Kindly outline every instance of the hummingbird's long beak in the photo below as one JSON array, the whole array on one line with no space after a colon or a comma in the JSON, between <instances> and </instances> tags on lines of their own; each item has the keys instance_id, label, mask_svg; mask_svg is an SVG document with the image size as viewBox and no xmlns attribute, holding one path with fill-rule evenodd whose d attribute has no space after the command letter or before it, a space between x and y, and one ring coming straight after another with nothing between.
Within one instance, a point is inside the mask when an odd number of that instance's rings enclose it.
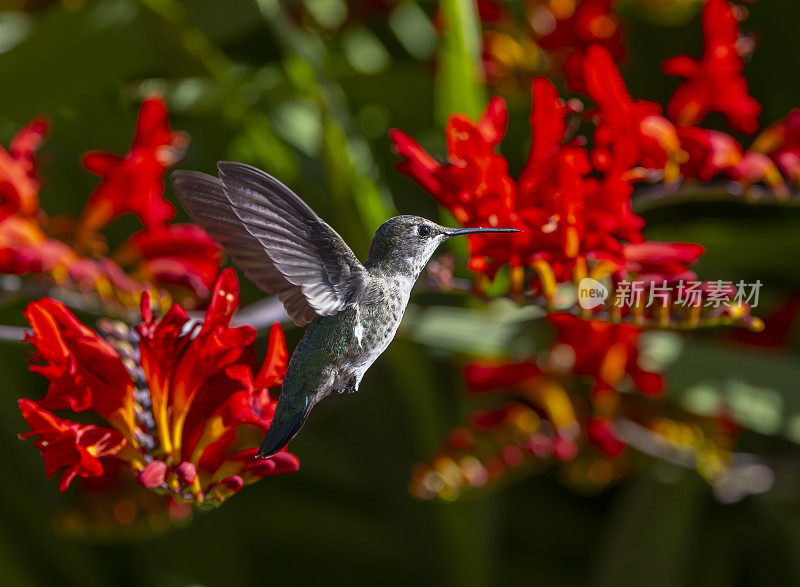
<instances>
[{"instance_id":1,"label":"hummingbird's long beak","mask_svg":"<svg viewBox=\"0 0 800 587\"><path fill-rule=\"evenodd\" d=\"M507 228L460 228L458 229L454 229L445 234L449 237L479 233L510 233L521 232L520 230Z\"/></svg>"}]
</instances>

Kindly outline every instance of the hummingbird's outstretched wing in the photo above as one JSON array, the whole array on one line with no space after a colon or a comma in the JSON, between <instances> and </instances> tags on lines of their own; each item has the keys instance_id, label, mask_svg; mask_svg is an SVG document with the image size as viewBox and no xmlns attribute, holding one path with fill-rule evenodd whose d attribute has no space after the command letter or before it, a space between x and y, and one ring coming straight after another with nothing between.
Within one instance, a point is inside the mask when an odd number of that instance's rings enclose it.
<instances>
[{"instance_id":1,"label":"hummingbird's outstretched wing","mask_svg":"<svg viewBox=\"0 0 800 587\"><path fill-rule=\"evenodd\" d=\"M366 291L369 281L369 274L338 233L322 220L312 209L287 187L265 172L244 164L221 161L218 165L219 178L193 171L175 171L171 177L174 188L193 221L206 230L224 249L238 268L263 291L277 294L297 326L307 324L317 315L326 316L338 313Z\"/></svg>"}]
</instances>

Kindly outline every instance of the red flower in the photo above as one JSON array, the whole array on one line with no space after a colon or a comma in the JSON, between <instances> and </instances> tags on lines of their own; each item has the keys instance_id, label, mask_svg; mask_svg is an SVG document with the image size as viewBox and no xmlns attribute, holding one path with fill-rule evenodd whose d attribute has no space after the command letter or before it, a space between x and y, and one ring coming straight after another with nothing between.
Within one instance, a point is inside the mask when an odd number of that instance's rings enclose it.
<instances>
[{"instance_id":1,"label":"red flower","mask_svg":"<svg viewBox=\"0 0 800 587\"><path fill-rule=\"evenodd\" d=\"M637 279L644 282L668 279L671 283L680 280L691 280L696 278L696 274L686 268L696 263L705 250L703 246L692 243L677 243L650 241L640 243L632 243L624 245L624 254L626 267L628 271L637 275Z\"/></svg>"},{"instance_id":2,"label":"red flower","mask_svg":"<svg viewBox=\"0 0 800 587\"><path fill-rule=\"evenodd\" d=\"M631 225L641 226L641 221L632 216L628 197L630 191L624 181L613 187L624 191L619 198L610 193L610 185L587 178L590 168L585 150L575 142L563 143L568 109L559 98L553 85L544 78L537 78L532 87L533 105L531 115L532 138L530 154L517 182L510 178L506 159L493 151L506 132L507 114L504 102L498 98L492 99L477 125L461 115L452 115L447 126L448 162L441 165L408 136L397 130L391 131L391 137L403 160L397 165L400 170L414 179L440 203L451 211L459 222L468 226L501 226L521 229L523 233L512 235L475 235L470 237L471 269L492 276L500 265L525 266L542 260L551 264L560 280L566 280L579 257L611 259L622 263L620 242L614 236L620 234L639 239L638 233L631 235Z\"/></svg>"},{"instance_id":3,"label":"red flower","mask_svg":"<svg viewBox=\"0 0 800 587\"><path fill-rule=\"evenodd\" d=\"M761 111L759 103L749 95L747 82L742 75L744 63L738 49L739 25L733 10L728 0L706 0L702 14L704 49L701 59L695 59L683 54L669 59L663 63L662 68L666 74L686 78L673 95L667 109L669 116L680 124L691 125L699 123L711 112L719 112L725 115L728 123L732 128L753 134L758 128L757 118Z\"/></svg>"},{"instance_id":4,"label":"red flower","mask_svg":"<svg viewBox=\"0 0 800 587\"><path fill-rule=\"evenodd\" d=\"M661 115L661 107L655 103L632 99L610 54L602 46L592 45L587 49L584 64L584 78L587 95L596 103L598 123L594 138L594 148L592 152L592 162L597 169L605 173L626 173L637 165L649 169L663 169L665 180L670 181L678 178L678 166L685 158L685 153L681 150L675 126Z\"/></svg>"},{"instance_id":5,"label":"red flower","mask_svg":"<svg viewBox=\"0 0 800 587\"><path fill-rule=\"evenodd\" d=\"M624 450L625 446L623 442L617 437L615 427L612 421L604 418L588 418L586 424L586 432L590 441L607 455L611 457L615 457L621 454Z\"/></svg>"},{"instance_id":6,"label":"red flower","mask_svg":"<svg viewBox=\"0 0 800 587\"><path fill-rule=\"evenodd\" d=\"M548 264L552 279L541 273L537 287L548 297L557 283L570 280L580 261L606 262L609 273L623 274L628 268L623 242L641 243L644 223L631 209L631 168L637 165L658 167L673 164L677 172L678 153L682 155L674 127L645 103L632 101L605 49L595 47L589 49L590 86L599 108L600 123L592 156L598 168L606 174L600 178L591 177L587 153L578 140L564 143L568 107L559 98L554 86L544 78L537 78L532 85L531 146L529 156L516 183L509 175L507 161L494 150L506 132L507 114L503 100L494 97L477 124L460 115L452 115L446 127L448 161L441 165L406 134L394 129L390 135L402 159L397 168L414 179L466 226L501 226L521 229L520 235L474 235L470 237L470 269L492 277L500 266L508 264L512 267L532 266L540 273L542 262Z\"/></svg>"},{"instance_id":7,"label":"red flower","mask_svg":"<svg viewBox=\"0 0 800 587\"><path fill-rule=\"evenodd\" d=\"M722 172L728 172L736 167L742 157L742 148L731 136L722 132L691 126L678 126L678 135L681 147L688 155L687 160L680 166L681 173L684 177L697 179L703 182L709 181Z\"/></svg>"},{"instance_id":8,"label":"red flower","mask_svg":"<svg viewBox=\"0 0 800 587\"><path fill-rule=\"evenodd\" d=\"M663 380L659 375L642 369L638 364L639 353L638 342L642 329L628 324L614 324L598 320L583 320L570 314L554 314L546 317L557 329L556 337L541 368L531 361L501 364L475 363L468 365L465 370L465 376L468 387L473 391L484 391L501 388L524 390L526 382L540 378L569 372L592 377L594 393L616 390L626 375L630 377L637 389L648 395L657 395L663 390ZM568 355L563 352L564 348L570 348Z\"/></svg>"},{"instance_id":9,"label":"red flower","mask_svg":"<svg viewBox=\"0 0 800 587\"><path fill-rule=\"evenodd\" d=\"M542 371L536 364L529 361L500 364L472 363L466 366L464 374L467 385L473 392L481 392L501 388L508 388L541 375Z\"/></svg>"},{"instance_id":10,"label":"red flower","mask_svg":"<svg viewBox=\"0 0 800 587\"><path fill-rule=\"evenodd\" d=\"M561 314L548 317L558 331L550 348L540 359L508 363L472 363L465 368L465 379L470 390L477 392L494 390L511 396L503 406L472 412L468 426L454 430L445 446L427 465L417 465L412 472L411 491L422 498L443 497L448 499L468 488L481 487L526 464L530 467L551 457L561 461L573 461L587 440L609 457L618 457L626 446L617 436L613 420L621 412L619 398L611 395L628 376L640 391L653 396L663 389L662 376L639 367L638 338L642 330L632 326L612 324L595 320L583 321L572 315ZM592 380L591 411L587 410L582 400L574 400L573 395L580 397L567 383L576 381L573 374L586 376ZM600 485L608 483L614 475L611 469ZM582 462L594 458L590 453L581 457Z\"/></svg>"},{"instance_id":11,"label":"red flower","mask_svg":"<svg viewBox=\"0 0 800 587\"><path fill-rule=\"evenodd\" d=\"M78 258L73 249L63 242L48 238L39 225L35 220L15 214L0 220L0 272L21 275L31 273L53 273L65 275L68 270L69 265Z\"/></svg>"},{"instance_id":12,"label":"red flower","mask_svg":"<svg viewBox=\"0 0 800 587\"><path fill-rule=\"evenodd\" d=\"M280 326L272 326L267 357L257 373L252 365L252 345L256 332L249 326L230 328L229 323L238 303L238 282L229 268L218 279L203 323L192 323L184 310L175 304L160 320L154 317L146 294L142 300L142 323L138 327L138 350L132 346L137 338L122 325L109 326L108 341L80 323L62 304L48 299L30 305L26 313L35 332L31 339L43 364L30 368L51 380L47 395L37 403L25 400L20 404L26 419L34 408L37 414L45 414L52 430L45 434L41 419L30 425L44 440L36 446L42 451L49 473L63 466L69 467L62 479L62 491L76 474L88 477L103 474L102 462L86 458L81 450L97 457L112 455L128 464L143 487L197 503L219 503L243 486L263 477L297 470L299 464L295 456L284 452L262 462L253 460L258 444L270 424L276 404L268 389L281 383L289 358ZM42 410L45 405L54 409L93 410L114 428L87 427L62 420ZM56 438L60 439L57 452L50 448Z\"/></svg>"},{"instance_id":13,"label":"red flower","mask_svg":"<svg viewBox=\"0 0 800 587\"><path fill-rule=\"evenodd\" d=\"M41 408L33 401L22 399L18 403L23 416L32 431L19 435L23 440L32 436L39 436L34 445L42 452L46 473L49 478L60 469L65 468L59 486L61 491L65 491L75 477L99 477L103 472L103 464L101 459L118 454L126 442L125 438L115 430L99 426L81 424L60 418Z\"/></svg>"},{"instance_id":14,"label":"red flower","mask_svg":"<svg viewBox=\"0 0 800 587\"><path fill-rule=\"evenodd\" d=\"M116 311L138 305L141 291L153 285L175 285L187 288L197 297L206 298L219 269L219 249L202 230L190 225L163 225L160 220L136 235L112 256L126 263L130 276L116 263L105 256L106 243L95 234L80 231L97 229L111 218L110 214L128 210L154 217L167 207L170 211L162 220L172 215L171 207L162 196L162 177L170 158L185 138L169 131L163 99L150 98L142 104L134 146L125 159L103 154L89 154L86 162L117 161L109 169L109 174L92 196L75 239L69 228L69 222L47 223L44 212L38 209L38 181L34 172L34 152L47 130L47 124L41 120L34 121L16 135L7 152L0 147L0 272L21 275L32 274L47 277L36 285L75 291L112 306ZM44 231L44 226L60 225L55 239ZM121 198L109 200L115 194Z\"/></svg>"},{"instance_id":15,"label":"red flower","mask_svg":"<svg viewBox=\"0 0 800 587\"><path fill-rule=\"evenodd\" d=\"M37 349L30 370L46 377L50 383L46 396L37 403L40 407L48 409L70 409L77 412L91 409L126 433L129 439L133 439L134 418L133 385L130 376L113 347L90 329L79 322L63 303L48 298L28 304L24 314L34 333L26 339Z\"/></svg>"},{"instance_id":16,"label":"red flower","mask_svg":"<svg viewBox=\"0 0 800 587\"><path fill-rule=\"evenodd\" d=\"M582 320L569 314L557 314L546 317L558 329L557 344L571 348L574 354L573 364L571 370L577 374L590 376L594 379L593 394L610 392L621 383L626 375L630 377L636 388L648 395L659 395L663 390L663 380L660 375L642 369L638 363L639 354L638 341L642 329L626 324L613 324L598 320Z\"/></svg>"},{"instance_id":17,"label":"red flower","mask_svg":"<svg viewBox=\"0 0 800 587\"><path fill-rule=\"evenodd\" d=\"M48 131L48 122L43 119L36 119L30 123L17 133L12 140L8 152L0 146L0 220L11 214L18 213L24 216L34 216L38 210L38 196L39 182L35 172L34 159L35 153L44 139Z\"/></svg>"},{"instance_id":18,"label":"red flower","mask_svg":"<svg viewBox=\"0 0 800 587\"><path fill-rule=\"evenodd\" d=\"M776 163L768 156L748 149L734 168L729 171L728 175L741 183L746 187L758 183L762 183L774 189L776 193L781 194L785 193L784 179Z\"/></svg>"},{"instance_id":19,"label":"red flower","mask_svg":"<svg viewBox=\"0 0 800 587\"><path fill-rule=\"evenodd\" d=\"M584 62L589 46L599 45L605 48L616 62L625 58L626 51L621 39L621 32L617 16L610 10L614 0L582 0L569 17L556 19L554 29L539 39L539 46L548 51L567 49L572 50L564 63L564 68L569 88L578 92L585 92L584 71Z\"/></svg>"},{"instance_id":20,"label":"red flower","mask_svg":"<svg viewBox=\"0 0 800 587\"><path fill-rule=\"evenodd\" d=\"M206 298L219 272L220 258L221 254L218 245L201 229L195 225L181 224L173 224L149 229L134 234L113 256L123 265L136 267L136 271L142 279L162 284L171 284L188 288L201 298Z\"/></svg>"},{"instance_id":21,"label":"red flower","mask_svg":"<svg viewBox=\"0 0 800 587\"><path fill-rule=\"evenodd\" d=\"M752 152L767 155L775 161L784 175L796 183L800 183L800 110L794 109L784 119L767 127L754 141L750 148Z\"/></svg>"},{"instance_id":22,"label":"red flower","mask_svg":"<svg viewBox=\"0 0 800 587\"><path fill-rule=\"evenodd\" d=\"M129 212L138 216L146 227L156 227L164 224L174 217L175 209L163 196L164 186L163 177L168 167L181 158L187 143L186 135L170 131L166 102L160 96L152 96L141 103L134 140L129 152L123 157L109 153L93 151L84 155L83 164L87 169L103 178L89 199L81 223L82 230L96 230L117 216Z\"/></svg>"}]
</instances>

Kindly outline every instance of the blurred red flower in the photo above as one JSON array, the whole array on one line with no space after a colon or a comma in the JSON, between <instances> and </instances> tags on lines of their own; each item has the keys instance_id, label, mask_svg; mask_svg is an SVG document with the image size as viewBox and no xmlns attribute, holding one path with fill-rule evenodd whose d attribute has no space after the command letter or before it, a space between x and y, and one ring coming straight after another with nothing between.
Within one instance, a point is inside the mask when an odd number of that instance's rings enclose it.
<instances>
[{"instance_id":1,"label":"blurred red flower","mask_svg":"<svg viewBox=\"0 0 800 587\"><path fill-rule=\"evenodd\" d=\"M398 130L391 131L391 137L403 160L397 165L401 171L419 183L442 205L449 209L459 222L468 226L495 226L517 228L524 232L510 238L506 235L474 235L470 237L471 269L492 276L501 265L524 266L541 259L550 263L562 278L569 274L579 253L619 258L619 244L600 234L594 240L594 250L581 248L587 238L586 232L595 228L587 218L593 213L586 207L590 186L585 178L591 169L585 151L575 143L563 144L567 107L561 102L553 85L543 77L533 82L532 139L528 160L517 182L509 176L506 159L493 151L506 132L507 116L505 104L501 98L493 98L477 124L460 115L451 115L446 128L449 161L441 165L407 135Z\"/></svg>"},{"instance_id":2,"label":"blurred red flower","mask_svg":"<svg viewBox=\"0 0 800 587\"><path fill-rule=\"evenodd\" d=\"M800 109L794 109L784 118L766 128L754 141L750 148L752 152L767 155L776 163L785 176L800 185Z\"/></svg>"},{"instance_id":3,"label":"blurred red flower","mask_svg":"<svg viewBox=\"0 0 800 587\"><path fill-rule=\"evenodd\" d=\"M189 289L202 299L208 297L212 285L219 272L221 252L219 247L199 226L186 224L171 224L141 231L135 234L114 253L114 257L122 266L135 268L136 275L144 281L181 286Z\"/></svg>"},{"instance_id":4,"label":"blurred red flower","mask_svg":"<svg viewBox=\"0 0 800 587\"><path fill-rule=\"evenodd\" d=\"M532 84L531 145L529 156L516 182L509 176L507 161L494 150L504 136L508 119L504 101L493 97L477 124L458 114L451 116L446 127L448 161L441 165L404 132L392 130L390 135L402 159L397 168L416 181L466 226L495 226L521 229L521 235L470 235L471 270L493 277L500 265L521 267L548 263L557 282L568 281L580 259L607 262L610 272L624 273L628 268L623 241L642 242L643 221L631 211L631 167L637 164L664 165L680 150L674 128L664 117L642 114L642 105L631 100L612 61L601 47L595 47L589 64L597 66L616 79L602 82L617 89L599 96L601 126L592 156L607 174L600 178L592 177L588 154L578 139L564 143L569 106L561 101L554 86L544 78L537 78ZM627 102L614 99L621 91L627 96ZM602 73L593 69L593 77ZM551 286L541 282L543 290Z\"/></svg>"},{"instance_id":5,"label":"blurred red flower","mask_svg":"<svg viewBox=\"0 0 800 587\"><path fill-rule=\"evenodd\" d=\"M44 139L48 131L48 122L42 118L33 120L14 136L7 151L0 145L0 220L11 214L17 213L23 216L34 216L38 210L38 198L39 180L35 171L34 159L35 153Z\"/></svg>"},{"instance_id":6,"label":"blurred red flower","mask_svg":"<svg viewBox=\"0 0 800 587\"><path fill-rule=\"evenodd\" d=\"M142 299L142 322L133 334L123 324L108 324L106 339L79 322L64 305L48 298L29 304L26 313L34 333L28 340L37 348L32 369L50 380L47 394L40 401L20 400L20 408L32 431L23 436L39 435L36 447L42 451L48 475L65 466L61 488L62 492L74 477L100 477L106 458L121 459L135 472L140 485L195 504L219 503L249 483L268 475L296 471L299 461L287 452L257 462L254 458L258 443L271 422L276 402L268 391L282 382L288 359L281 327L272 326L267 358L256 373L251 357L255 332L250 326L230 327L231 317L238 304L238 281L230 268L218 278L203 323L193 323L181 306L173 305L161 319L154 317L147 294ZM47 409L91 410L107 421L108 427L77 424L50 413Z\"/></svg>"},{"instance_id":7,"label":"blurred red flower","mask_svg":"<svg viewBox=\"0 0 800 587\"><path fill-rule=\"evenodd\" d=\"M569 53L564 63L564 72L567 78L567 86L574 91L585 92L586 87L584 79L584 62L589 46L598 45L604 47L615 61L620 61L626 56L626 50L622 42L619 22L611 7L615 0L582 0L568 17L556 18L553 30L538 39L539 46L548 51L568 49Z\"/></svg>"},{"instance_id":8,"label":"blurred red flower","mask_svg":"<svg viewBox=\"0 0 800 587\"><path fill-rule=\"evenodd\" d=\"M109 153L94 151L84 154L83 164L87 169L103 178L88 200L81 222L81 230L96 230L117 216L129 212L139 217L145 227L151 228L167 223L174 217L175 209L163 196L164 188L163 176L170 165L181 158L188 142L188 137L183 133L174 132L170 129L166 101L158 95L147 98L142 102L136 124L134 140L127 154L123 157Z\"/></svg>"},{"instance_id":9,"label":"blurred red flower","mask_svg":"<svg viewBox=\"0 0 800 587\"><path fill-rule=\"evenodd\" d=\"M694 126L678 126L677 129L681 147L687 154L687 159L681 165L680 170L683 177L696 179L703 182L709 181L721 172L729 172L737 167L743 156L742 148L732 136L719 131L709 130Z\"/></svg>"},{"instance_id":10,"label":"blurred red flower","mask_svg":"<svg viewBox=\"0 0 800 587\"><path fill-rule=\"evenodd\" d=\"M45 213L38 206L39 181L34 168L34 152L48 131L44 120L35 120L16 135L7 151L0 147L0 272L19 275L46 276L51 284L124 308L137 306L141 292L155 285L169 287L172 293L183 293L183 287L199 298L206 298L219 271L220 249L201 229L194 226L165 224L175 211L163 196L163 176L168 166L181 155L187 140L183 134L170 131L165 103L161 97L150 97L141 105L134 144L126 158L97 153L87 155L88 166L108 164L108 175L87 202L80 225L76 229L69 219L57 219L61 230L54 230ZM131 237L125 245L107 257L105 239L96 231L117 214L127 211L140 215L146 229ZM189 296L182 301L193 302ZM55 232L56 239L47 232Z\"/></svg>"},{"instance_id":11,"label":"blurred red flower","mask_svg":"<svg viewBox=\"0 0 800 587\"><path fill-rule=\"evenodd\" d=\"M668 59L661 65L665 74L687 78L677 89L670 100L667 111L670 118L680 124L691 125L699 123L711 112L719 112L725 115L727 122L732 128L748 133L755 133L758 129L757 118L762 110L759 103L749 95L747 81L742 75L744 64L739 48L739 25L733 9L728 0L706 0L702 13L704 47L701 59L695 59L687 55L679 55Z\"/></svg>"},{"instance_id":12,"label":"blurred red flower","mask_svg":"<svg viewBox=\"0 0 800 587\"><path fill-rule=\"evenodd\" d=\"M664 382L660 375L641 368L638 362L639 356L638 342L643 329L627 324L613 324L598 320L583 320L568 314L557 314L546 317L557 329L556 345L565 345L571 349L572 364L568 369L577 374L591 377L594 382L592 391L594 395L612 392L627 375L638 390L647 395L659 395L663 390Z\"/></svg>"},{"instance_id":13,"label":"blurred red flower","mask_svg":"<svg viewBox=\"0 0 800 587\"><path fill-rule=\"evenodd\" d=\"M594 395L601 394L615 390L627 375L636 388L647 395L659 395L663 390L663 380L660 375L643 369L638 364L639 355L638 342L643 329L629 324L614 324L598 320L583 320L570 314L551 314L546 318L556 329L556 336L541 367L534 362L529 361L501 364L472 363L465 368L465 376L468 387L475 392L501 388L513 388L521 383L538 377L572 372L592 378Z\"/></svg>"},{"instance_id":14,"label":"blurred red flower","mask_svg":"<svg viewBox=\"0 0 800 587\"><path fill-rule=\"evenodd\" d=\"M679 164L685 160L686 154L682 151L675 126L664 117L658 104L642 100L632 100L621 75L610 54L602 46L592 45L587 49L584 64L585 93L595 102L597 125L592 153L592 162L596 169L613 176L623 174L638 166L651 170L663 170L665 181L672 181L678 178Z\"/></svg>"}]
</instances>

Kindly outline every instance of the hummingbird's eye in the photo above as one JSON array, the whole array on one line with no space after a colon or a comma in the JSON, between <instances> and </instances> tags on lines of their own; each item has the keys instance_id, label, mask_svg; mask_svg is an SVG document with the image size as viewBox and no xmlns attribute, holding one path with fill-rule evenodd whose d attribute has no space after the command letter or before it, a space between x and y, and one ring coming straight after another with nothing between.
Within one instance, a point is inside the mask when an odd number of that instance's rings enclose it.
<instances>
[{"instance_id":1,"label":"hummingbird's eye","mask_svg":"<svg viewBox=\"0 0 800 587\"><path fill-rule=\"evenodd\" d=\"M418 232L419 236L424 237L428 237L430 236L432 232L430 227L425 225L420 225L418 228Z\"/></svg>"}]
</instances>

